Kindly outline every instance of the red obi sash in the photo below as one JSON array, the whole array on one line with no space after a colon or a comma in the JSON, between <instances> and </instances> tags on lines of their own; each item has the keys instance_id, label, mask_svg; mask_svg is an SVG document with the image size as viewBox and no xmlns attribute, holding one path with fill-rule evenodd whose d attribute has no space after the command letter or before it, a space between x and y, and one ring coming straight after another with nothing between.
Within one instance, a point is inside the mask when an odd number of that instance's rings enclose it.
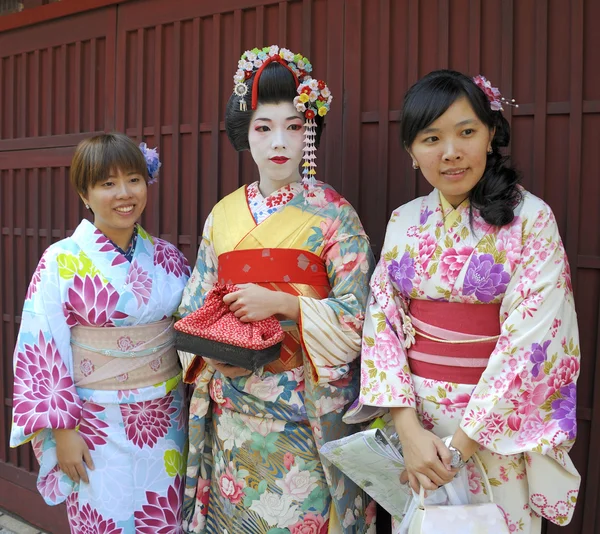
<instances>
[{"instance_id":1,"label":"red obi sash","mask_svg":"<svg viewBox=\"0 0 600 534\"><path fill-rule=\"evenodd\" d=\"M322 299L327 297L330 291L330 285L325 262L318 256L303 249L264 248L256 249L233 250L218 256L218 281L224 284L254 283L273 290L283 291L298 296L307 295ZM265 366L266 371L278 373L303 365L302 342L298 328L282 325L285 334L279 359Z\"/></svg>"},{"instance_id":2,"label":"red obi sash","mask_svg":"<svg viewBox=\"0 0 600 534\"><path fill-rule=\"evenodd\" d=\"M409 365L413 374L427 379L466 384L477 384L487 365L489 358L495 347L500 333L500 304L474 304L454 303L413 299L410 303L409 312L415 335L415 342L408 350Z\"/></svg>"}]
</instances>

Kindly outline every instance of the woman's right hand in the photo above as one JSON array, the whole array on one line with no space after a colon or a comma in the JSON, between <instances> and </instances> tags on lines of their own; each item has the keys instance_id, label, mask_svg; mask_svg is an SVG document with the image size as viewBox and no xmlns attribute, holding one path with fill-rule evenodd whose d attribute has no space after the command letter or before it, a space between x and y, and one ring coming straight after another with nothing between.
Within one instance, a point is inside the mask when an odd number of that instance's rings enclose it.
<instances>
[{"instance_id":1,"label":"woman's right hand","mask_svg":"<svg viewBox=\"0 0 600 534\"><path fill-rule=\"evenodd\" d=\"M392 415L400 440L409 484L417 494L421 486L426 490L435 490L439 487L450 482L458 471L450 467L452 457L450 452L441 439L431 432L422 427L413 408L393 408Z\"/></svg>"},{"instance_id":2,"label":"woman's right hand","mask_svg":"<svg viewBox=\"0 0 600 534\"><path fill-rule=\"evenodd\" d=\"M71 480L77 483L81 481L90 483L85 465L89 470L94 470L94 466L89 449L85 441L78 431L73 429L55 429L52 431L56 442L56 447L57 461L60 468Z\"/></svg>"}]
</instances>

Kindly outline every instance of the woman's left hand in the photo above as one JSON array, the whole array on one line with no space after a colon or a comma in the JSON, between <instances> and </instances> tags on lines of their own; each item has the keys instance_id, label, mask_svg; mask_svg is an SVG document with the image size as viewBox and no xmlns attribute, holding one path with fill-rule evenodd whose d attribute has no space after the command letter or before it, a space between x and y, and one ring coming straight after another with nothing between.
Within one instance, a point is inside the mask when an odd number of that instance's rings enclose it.
<instances>
[{"instance_id":1,"label":"woman's left hand","mask_svg":"<svg viewBox=\"0 0 600 534\"><path fill-rule=\"evenodd\" d=\"M234 314L237 317L243 322L254 322L262 320L274 315L279 314L283 316L287 319L297 321L299 314L299 307L298 298L283 292L270 290L255 284L237 284L238 290L227 295L223 299L224 302Z\"/></svg>"}]
</instances>

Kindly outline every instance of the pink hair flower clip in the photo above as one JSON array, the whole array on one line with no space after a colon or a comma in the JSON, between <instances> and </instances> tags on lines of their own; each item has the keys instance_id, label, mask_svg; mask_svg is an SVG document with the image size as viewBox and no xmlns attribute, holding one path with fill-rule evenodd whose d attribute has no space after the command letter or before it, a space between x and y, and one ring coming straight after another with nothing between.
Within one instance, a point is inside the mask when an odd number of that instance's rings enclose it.
<instances>
[{"instance_id":1,"label":"pink hair flower clip","mask_svg":"<svg viewBox=\"0 0 600 534\"><path fill-rule=\"evenodd\" d=\"M510 102L502 96L498 88L492 86L491 82L482 75L473 77L473 81L484 93L490 102L490 106L493 111L503 111L502 105L505 104L518 107L513 98Z\"/></svg>"},{"instance_id":2,"label":"pink hair flower clip","mask_svg":"<svg viewBox=\"0 0 600 534\"><path fill-rule=\"evenodd\" d=\"M148 184L152 184L157 182L158 178L159 170L162 165L160 161L158 152L156 148L149 148L145 142L142 142L139 146L141 151L144 156L147 166L148 173L149 177Z\"/></svg>"}]
</instances>

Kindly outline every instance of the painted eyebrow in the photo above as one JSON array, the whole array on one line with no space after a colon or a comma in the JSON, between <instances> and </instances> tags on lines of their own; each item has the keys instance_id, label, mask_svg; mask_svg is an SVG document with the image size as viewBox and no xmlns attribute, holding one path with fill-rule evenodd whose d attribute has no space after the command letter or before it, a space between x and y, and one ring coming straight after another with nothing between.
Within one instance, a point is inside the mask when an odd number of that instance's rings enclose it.
<instances>
[{"instance_id":1,"label":"painted eyebrow","mask_svg":"<svg viewBox=\"0 0 600 534\"><path fill-rule=\"evenodd\" d=\"M477 121L474 119L467 119L465 120L460 122L455 125L455 127L459 127L464 126L470 124L476 124ZM440 129L434 128L427 128L421 131L422 134L435 133L440 131Z\"/></svg>"},{"instance_id":2,"label":"painted eyebrow","mask_svg":"<svg viewBox=\"0 0 600 534\"><path fill-rule=\"evenodd\" d=\"M297 116L290 116L285 119L286 121L295 120L302 120L302 118ZM266 118L259 118L261 117L254 119L254 122L260 121L273 122L272 119Z\"/></svg>"}]
</instances>

